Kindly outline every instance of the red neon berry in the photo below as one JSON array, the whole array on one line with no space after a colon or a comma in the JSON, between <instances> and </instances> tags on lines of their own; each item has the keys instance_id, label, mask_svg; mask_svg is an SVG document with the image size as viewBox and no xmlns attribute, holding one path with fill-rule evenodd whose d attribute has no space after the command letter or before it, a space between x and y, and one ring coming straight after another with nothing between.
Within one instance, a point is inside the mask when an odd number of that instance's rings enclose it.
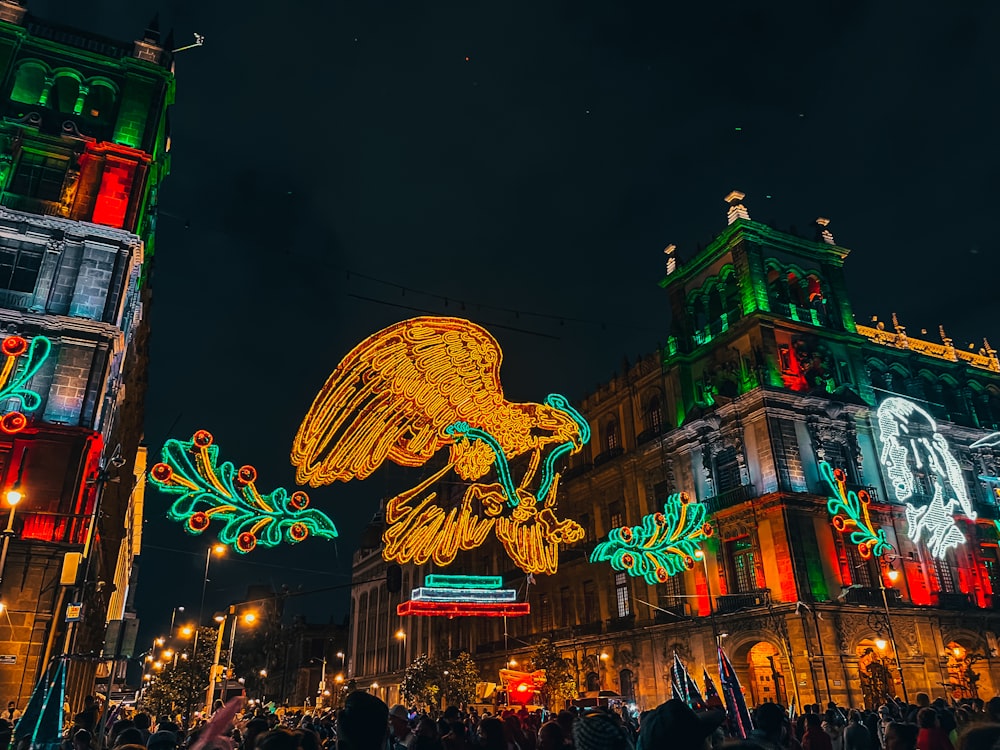
<instances>
[{"instance_id":1,"label":"red neon berry","mask_svg":"<svg viewBox=\"0 0 1000 750\"><path fill-rule=\"evenodd\" d=\"M170 480L172 476L172 469L167 463L156 463L150 471L151 477L158 482L164 483Z\"/></svg>"},{"instance_id":2,"label":"red neon berry","mask_svg":"<svg viewBox=\"0 0 1000 750\"><path fill-rule=\"evenodd\" d=\"M290 497L289 504L296 510L301 510L306 508L309 504L310 500L308 494L302 491L295 491Z\"/></svg>"},{"instance_id":3,"label":"red neon berry","mask_svg":"<svg viewBox=\"0 0 1000 750\"><path fill-rule=\"evenodd\" d=\"M189 528L195 533L200 533L206 530L210 523L210 519L206 513L201 511L196 512L189 518L188 523Z\"/></svg>"},{"instance_id":4,"label":"red neon berry","mask_svg":"<svg viewBox=\"0 0 1000 750\"><path fill-rule=\"evenodd\" d=\"M13 434L22 431L27 425L27 418L21 412L11 412L0 418L0 429L9 434Z\"/></svg>"},{"instance_id":5,"label":"red neon berry","mask_svg":"<svg viewBox=\"0 0 1000 750\"><path fill-rule=\"evenodd\" d=\"M847 522L844 517L840 515L833 516L832 522L836 530L841 532L844 531L847 526Z\"/></svg>"},{"instance_id":6,"label":"red neon berry","mask_svg":"<svg viewBox=\"0 0 1000 750\"><path fill-rule=\"evenodd\" d=\"M622 541L627 543L632 541L633 536L630 527L623 527L619 529L619 534Z\"/></svg>"},{"instance_id":7,"label":"red neon berry","mask_svg":"<svg viewBox=\"0 0 1000 750\"><path fill-rule=\"evenodd\" d=\"M622 564L627 568L632 568L634 564L634 557L630 554L624 554L621 559Z\"/></svg>"},{"instance_id":8,"label":"red neon berry","mask_svg":"<svg viewBox=\"0 0 1000 750\"><path fill-rule=\"evenodd\" d=\"M709 523L705 523L702 528L702 532L704 536L708 537L712 536L714 532L713 527Z\"/></svg>"},{"instance_id":9,"label":"red neon berry","mask_svg":"<svg viewBox=\"0 0 1000 750\"><path fill-rule=\"evenodd\" d=\"M684 504L690 503L691 499L690 495L686 492L681 492L679 498L681 503Z\"/></svg>"},{"instance_id":10,"label":"red neon berry","mask_svg":"<svg viewBox=\"0 0 1000 750\"><path fill-rule=\"evenodd\" d=\"M669 576L665 568L658 567L655 572L657 580L661 583L668 581Z\"/></svg>"},{"instance_id":11,"label":"red neon berry","mask_svg":"<svg viewBox=\"0 0 1000 750\"><path fill-rule=\"evenodd\" d=\"M665 521L665 517L662 513L658 512L654 514L654 519L657 524L663 524Z\"/></svg>"},{"instance_id":12,"label":"red neon berry","mask_svg":"<svg viewBox=\"0 0 1000 750\"><path fill-rule=\"evenodd\" d=\"M296 521L289 529L289 534L293 541L299 542L305 539L308 535L309 531L305 524Z\"/></svg>"},{"instance_id":13,"label":"red neon berry","mask_svg":"<svg viewBox=\"0 0 1000 750\"><path fill-rule=\"evenodd\" d=\"M257 538L252 532L242 532L237 539L236 546L239 552L244 553L250 552L257 545Z\"/></svg>"},{"instance_id":14,"label":"red neon berry","mask_svg":"<svg viewBox=\"0 0 1000 750\"><path fill-rule=\"evenodd\" d=\"M861 490L857 493L858 495L858 499L864 504L870 504L871 500L869 493L865 490Z\"/></svg>"},{"instance_id":15,"label":"red neon berry","mask_svg":"<svg viewBox=\"0 0 1000 750\"><path fill-rule=\"evenodd\" d=\"M243 485L252 483L256 480L257 476L255 468L250 465L244 465L237 471L237 481Z\"/></svg>"},{"instance_id":16,"label":"red neon berry","mask_svg":"<svg viewBox=\"0 0 1000 750\"><path fill-rule=\"evenodd\" d=\"M843 470L838 468L834 470L834 475L835 479L839 482L846 482L846 475Z\"/></svg>"},{"instance_id":17,"label":"red neon berry","mask_svg":"<svg viewBox=\"0 0 1000 750\"><path fill-rule=\"evenodd\" d=\"M192 439L193 444L201 449L212 445L214 438L207 430L198 430L194 435Z\"/></svg>"},{"instance_id":18,"label":"red neon berry","mask_svg":"<svg viewBox=\"0 0 1000 750\"><path fill-rule=\"evenodd\" d=\"M690 570L694 568L695 563L693 558L687 555L684 559L684 564L687 569Z\"/></svg>"},{"instance_id":19,"label":"red neon berry","mask_svg":"<svg viewBox=\"0 0 1000 750\"><path fill-rule=\"evenodd\" d=\"M24 353L27 348L27 342L23 337L17 336L10 336L3 340L2 345L3 354L10 356L18 356Z\"/></svg>"}]
</instances>

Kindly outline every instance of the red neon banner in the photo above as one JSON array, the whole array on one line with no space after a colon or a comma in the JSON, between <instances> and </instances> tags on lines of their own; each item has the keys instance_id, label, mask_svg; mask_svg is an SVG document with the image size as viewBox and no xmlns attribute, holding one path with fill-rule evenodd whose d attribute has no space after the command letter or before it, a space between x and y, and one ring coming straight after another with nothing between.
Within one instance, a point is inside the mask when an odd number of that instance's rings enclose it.
<instances>
[{"instance_id":1,"label":"red neon banner","mask_svg":"<svg viewBox=\"0 0 1000 750\"><path fill-rule=\"evenodd\" d=\"M510 603L448 602L414 601L401 602L397 607L397 614L401 616L414 615L454 617L480 616L491 617L506 617L524 616L530 614L530 606L529 602Z\"/></svg>"}]
</instances>

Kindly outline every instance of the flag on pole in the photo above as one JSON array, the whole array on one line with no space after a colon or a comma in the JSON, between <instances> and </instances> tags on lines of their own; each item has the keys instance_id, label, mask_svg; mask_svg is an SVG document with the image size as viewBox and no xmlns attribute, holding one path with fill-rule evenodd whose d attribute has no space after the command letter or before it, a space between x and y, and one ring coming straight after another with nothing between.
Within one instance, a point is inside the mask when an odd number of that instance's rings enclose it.
<instances>
[{"instance_id":1,"label":"flag on pole","mask_svg":"<svg viewBox=\"0 0 1000 750\"><path fill-rule=\"evenodd\" d=\"M685 669L685 674L687 681L687 685L689 705L694 711L701 711L707 708L706 703L699 690L696 683Z\"/></svg>"},{"instance_id":2,"label":"flag on pole","mask_svg":"<svg viewBox=\"0 0 1000 750\"><path fill-rule=\"evenodd\" d=\"M685 668L677 653L674 651L671 669L671 677L672 695L674 695L690 706L690 701L688 691L688 676Z\"/></svg>"},{"instance_id":3,"label":"flag on pole","mask_svg":"<svg viewBox=\"0 0 1000 750\"><path fill-rule=\"evenodd\" d=\"M703 670L703 680L705 688L705 697L707 708L723 708L723 702L715 685L706 669Z\"/></svg>"},{"instance_id":4,"label":"flag on pole","mask_svg":"<svg viewBox=\"0 0 1000 750\"><path fill-rule=\"evenodd\" d=\"M727 655L720 646L718 651L720 678L721 686L729 721L731 734L745 740L753 727L752 722L738 678Z\"/></svg>"}]
</instances>

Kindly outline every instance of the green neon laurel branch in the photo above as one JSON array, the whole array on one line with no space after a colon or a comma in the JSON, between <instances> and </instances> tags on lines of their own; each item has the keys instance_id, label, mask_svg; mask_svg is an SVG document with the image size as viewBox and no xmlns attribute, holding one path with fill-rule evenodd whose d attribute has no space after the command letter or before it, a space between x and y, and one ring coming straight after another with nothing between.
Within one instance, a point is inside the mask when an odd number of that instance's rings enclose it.
<instances>
[{"instance_id":1,"label":"green neon laurel branch","mask_svg":"<svg viewBox=\"0 0 1000 750\"><path fill-rule=\"evenodd\" d=\"M200 534L208 528L211 521L219 520L224 522L218 535L220 541L245 554L256 546L273 547L283 542L297 543L310 536L331 539L339 536L334 523L327 515L316 509L308 508L309 499L305 492L298 491L290 494L280 487L265 495L260 494L255 485L256 471L251 465L236 469L231 462L218 463L219 449L209 432L200 429L190 441L168 440L162 450L162 460L149 471L150 480L163 492L178 496L167 513L171 520L183 522L188 533Z\"/></svg>"},{"instance_id":2,"label":"green neon laurel branch","mask_svg":"<svg viewBox=\"0 0 1000 750\"><path fill-rule=\"evenodd\" d=\"M50 340L44 336L35 336L32 340L25 355L26 359L23 369L0 388L0 401L8 399L14 399L18 401L24 411L33 411L39 408L42 402L41 396L35 391L25 388L25 384L36 374L50 354L52 346Z\"/></svg>"},{"instance_id":3,"label":"green neon laurel branch","mask_svg":"<svg viewBox=\"0 0 1000 750\"><path fill-rule=\"evenodd\" d=\"M894 548L886 539L884 529L874 527L867 508L871 500L864 489L861 493L848 489L837 477L835 471L829 463L824 461L819 463L820 474L831 491L827 501L827 508L832 517L834 527L839 531L845 533L853 527L849 537L850 541L857 546L861 555L865 559L891 552Z\"/></svg>"},{"instance_id":4,"label":"green neon laurel branch","mask_svg":"<svg viewBox=\"0 0 1000 750\"><path fill-rule=\"evenodd\" d=\"M649 584L663 583L670 577L692 568L696 557L701 553L701 543L712 534L712 528L707 521L708 507L703 503L690 501L686 493L673 493L666 499L663 512L643 516L641 525L620 527L610 530L607 540L598 544L591 555L590 563L608 561L615 570L623 571L634 577L642 577Z\"/></svg>"}]
</instances>

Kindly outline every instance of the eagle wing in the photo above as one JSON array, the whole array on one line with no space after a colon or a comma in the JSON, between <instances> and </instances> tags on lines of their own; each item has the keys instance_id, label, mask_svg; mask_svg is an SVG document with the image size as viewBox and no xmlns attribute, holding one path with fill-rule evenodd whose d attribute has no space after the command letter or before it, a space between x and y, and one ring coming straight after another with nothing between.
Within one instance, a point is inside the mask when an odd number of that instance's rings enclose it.
<instances>
[{"instance_id":1,"label":"eagle wing","mask_svg":"<svg viewBox=\"0 0 1000 750\"><path fill-rule=\"evenodd\" d=\"M419 317L400 322L374 334L360 343L341 361L314 400L294 440L291 456L298 483L314 486L368 477L387 459L404 466L420 466L439 450L456 442L444 429L457 421L482 424L483 418L506 405L498 374L503 356L497 341L484 329L464 319L443 317Z\"/></svg>"}]
</instances>

